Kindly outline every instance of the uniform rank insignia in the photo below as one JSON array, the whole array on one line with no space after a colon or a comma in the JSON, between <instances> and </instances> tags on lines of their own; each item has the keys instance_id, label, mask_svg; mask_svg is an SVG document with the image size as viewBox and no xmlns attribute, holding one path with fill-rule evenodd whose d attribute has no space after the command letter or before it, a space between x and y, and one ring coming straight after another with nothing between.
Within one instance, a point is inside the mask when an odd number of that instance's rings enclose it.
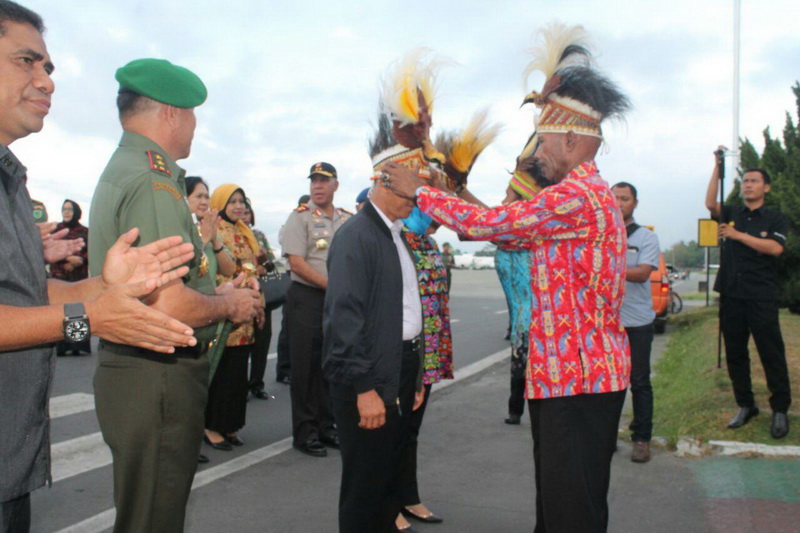
<instances>
[{"instance_id":1,"label":"uniform rank insignia","mask_svg":"<svg viewBox=\"0 0 800 533\"><path fill-rule=\"evenodd\" d=\"M151 171L152 170L159 172L171 177L172 173L168 167L165 159L163 155L159 153L152 150L148 150L147 153L149 159Z\"/></svg>"},{"instance_id":2,"label":"uniform rank insignia","mask_svg":"<svg viewBox=\"0 0 800 533\"><path fill-rule=\"evenodd\" d=\"M167 192L171 194L175 200L179 200L182 196L175 186L169 183L165 182L157 181L154 180L150 182L155 190L162 190Z\"/></svg>"},{"instance_id":3,"label":"uniform rank insignia","mask_svg":"<svg viewBox=\"0 0 800 533\"><path fill-rule=\"evenodd\" d=\"M309 208L307 204L302 204L296 208L295 211L299 213L301 213L307 211Z\"/></svg>"}]
</instances>

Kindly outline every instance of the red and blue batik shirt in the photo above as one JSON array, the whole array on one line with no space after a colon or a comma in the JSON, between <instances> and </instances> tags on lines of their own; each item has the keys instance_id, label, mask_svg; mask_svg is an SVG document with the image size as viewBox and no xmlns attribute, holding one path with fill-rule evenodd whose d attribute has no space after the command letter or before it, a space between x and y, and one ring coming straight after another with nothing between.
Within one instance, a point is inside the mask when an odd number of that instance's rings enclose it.
<instances>
[{"instance_id":1,"label":"red and blue batik shirt","mask_svg":"<svg viewBox=\"0 0 800 533\"><path fill-rule=\"evenodd\" d=\"M560 182L544 189L530 200L491 209L482 208L428 187L422 187L417 198L418 206L437 221L474 240L521 239L531 249L531 283L532 295L529 358L526 373L526 398L535 399L621 391L629 385L630 363L628 340L620 319L620 310L624 294L626 237L622 218L608 184L600 177L595 163L591 160L576 167Z\"/></svg>"}]
</instances>

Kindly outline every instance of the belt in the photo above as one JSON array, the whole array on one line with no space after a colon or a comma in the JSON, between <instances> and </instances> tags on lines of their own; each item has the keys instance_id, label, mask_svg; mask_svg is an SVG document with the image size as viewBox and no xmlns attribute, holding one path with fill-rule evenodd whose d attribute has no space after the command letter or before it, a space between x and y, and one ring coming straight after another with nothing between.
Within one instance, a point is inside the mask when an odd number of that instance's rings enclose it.
<instances>
[{"instance_id":1,"label":"belt","mask_svg":"<svg viewBox=\"0 0 800 533\"><path fill-rule=\"evenodd\" d=\"M175 347L175 351L171 354L167 354L133 346L114 343L101 339L99 345L100 349L119 355L123 355L148 358L162 358L166 357L187 358L196 359L205 353L208 347L208 343L198 343L194 346L190 347Z\"/></svg>"},{"instance_id":2,"label":"belt","mask_svg":"<svg viewBox=\"0 0 800 533\"><path fill-rule=\"evenodd\" d=\"M422 349L423 345L423 335L419 335L413 339L403 341L403 352L418 352Z\"/></svg>"}]
</instances>

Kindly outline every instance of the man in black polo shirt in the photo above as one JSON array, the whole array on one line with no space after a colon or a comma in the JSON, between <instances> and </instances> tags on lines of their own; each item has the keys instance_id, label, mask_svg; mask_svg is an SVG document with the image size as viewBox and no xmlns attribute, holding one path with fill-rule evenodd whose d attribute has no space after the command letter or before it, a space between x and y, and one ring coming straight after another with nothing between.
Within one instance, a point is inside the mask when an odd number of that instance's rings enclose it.
<instances>
[{"instance_id":1,"label":"man in black polo shirt","mask_svg":"<svg viewBox=\"0 0 800 533\"><path fill-rule=\"evenodd\" d=\"M719 221L719 235L722 239L721 252L721 266L713 289L721 294L720 319L725 342L727 365L739 411L727 426L732 429L739 428L759 413L752 392L748 346L749 338L752 332L771 394L770 403L773 412L771 430L772 437L778 439L787 435L789 430L787 412L792 400L784 344L779 326L778 306L777 256L783 254L789 222L780 211L764 206L765 195L770 189L770 176L762 169L748 169L742 177L741 190L744 206L721 205L717 200L720 169L723 159L715 154L716 164L707 190L706 205L713 218Z\"/></svg>"}]
</instances>

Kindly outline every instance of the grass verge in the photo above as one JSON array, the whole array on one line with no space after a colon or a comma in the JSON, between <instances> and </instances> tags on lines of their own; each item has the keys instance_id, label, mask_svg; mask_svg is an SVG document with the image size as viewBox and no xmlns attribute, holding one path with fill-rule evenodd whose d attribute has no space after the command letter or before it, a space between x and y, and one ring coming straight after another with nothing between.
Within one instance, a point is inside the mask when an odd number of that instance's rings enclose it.
<instances>
[{"instance_id":1,"label":"grass verge","mask_svg":"<svg viewBox=\"0 0 800 533\"><path fill-rule=\"evenodd\" d=\"M723 355L722 369L716 366L717 340L717 307L693 309L669 318L673 328L665 352L656 366L656 375L653 380L655 401L654 414L654 434L666 437L672 446L680 437L689 436L703 441L720 440L761 443L775 445L800 445L800 417L789 412L790 432L783 440L773 440L769 433L771 414L768 401L769 395L762 367L752 340L750 347L753 390L762 413L738 430L727 430L727 424L737 410ZM780 315L781 326L785 343L792 389L795 394L800 390L800 316L791 314L784 310Z\"/></svg>"}]
</instances>

